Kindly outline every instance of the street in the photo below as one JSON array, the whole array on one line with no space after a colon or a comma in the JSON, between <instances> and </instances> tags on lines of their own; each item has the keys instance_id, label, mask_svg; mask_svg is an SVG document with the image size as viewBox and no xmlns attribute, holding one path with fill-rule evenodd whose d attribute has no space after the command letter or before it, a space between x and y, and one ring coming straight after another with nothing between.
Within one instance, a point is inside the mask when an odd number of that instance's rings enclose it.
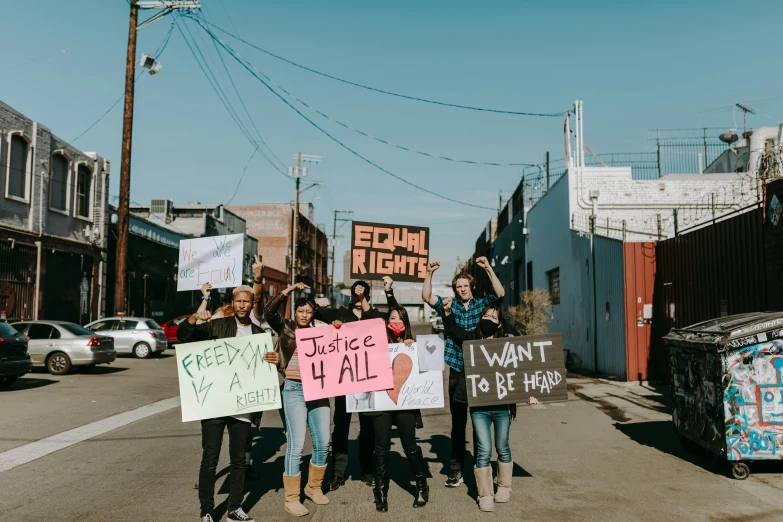
<instances>
[{"instance_id":1,"label":"street","mask_svg":"<svg viewBox=\"0 0 783 522\"><path fill-rule=\"evenodd\" d=\"M390 512L385 514L375 512L370 489L357 480L329 495L330 505L317 507L307 500L311 520L406 520L413 516L423 520L489 519L506 520L779 520L783 514L780 465L752 466L752 476L744 482L727 478L726 467L697 452L685 452L672 429L666 391L640 386L621 386L594 379L570 376L568 402L521 407L510 436L514 462L513 503L496 505L494 514L481 514L475 504L475 483L471 476L460 489L446 489L443 465L450 453L448 410L424 410L424 427L417 434L432 475L430 504L414 513L410 470L395 438L391 467ZM198 514L197 492L193 488L200 460L200 431L197 423L181 423L178 401L164 402L157 412L121 427L76 443L81 437L66 441L67 447L36 458L34 442L178 395L174 350L170 349L158 358L143 360L122 357L109 367L99 367L91 373L55 377L37 370L12 388L1 392L4 419L0 427L0 469L4 469L12 449L30 461L0 473L0 520L49 520L68 521L195 520ZM265 413L261 433L254 431L253 462L263 479L246 483L245 509L258 520L289 520L283 509L282 475L285 439L277 412ZM217 514L224 518L228 491L228 450L225 438L218 471ZM353 416L351 449L354 453L359 421ZM93 425L86 433L99 433L107 427ZM428 333L428 326L416 326L417 333ZM308 436L304 460L311 452Z\"/></svg>"}]
</instances>

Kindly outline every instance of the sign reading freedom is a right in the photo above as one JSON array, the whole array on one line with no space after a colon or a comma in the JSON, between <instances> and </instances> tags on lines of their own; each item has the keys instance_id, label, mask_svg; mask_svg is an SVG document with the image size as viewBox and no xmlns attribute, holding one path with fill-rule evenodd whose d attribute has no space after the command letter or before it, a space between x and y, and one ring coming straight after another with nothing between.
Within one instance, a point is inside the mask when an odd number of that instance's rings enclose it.
<instances>
[{"instance_id":1,"label":"sign reading freedom is a right","mask_svg":"<svg viewBox=\"0 0 783 522\"><path fill-rule=\"evenodd\" d=\"M527 403L531 396L542 402L566 401L568 397L567 391L565 363L561 335L558 333L545 335L472 340L463 342L463 356L469 406L478 406L517 403Z\"/></svg>"},{"instance_id":2,"label":"sign reading freedom is a right","mask_svg":"<svg viewBox=\"0 0 783 522\"><path fill-rule=\"evenodd\" d=\"M425 279L428 260L429 240L429 228L419 227L352 221L351 261L351 279L380 280L385 276L391 276L395 281L420 282Z\"/></svg>"}]
</instances>

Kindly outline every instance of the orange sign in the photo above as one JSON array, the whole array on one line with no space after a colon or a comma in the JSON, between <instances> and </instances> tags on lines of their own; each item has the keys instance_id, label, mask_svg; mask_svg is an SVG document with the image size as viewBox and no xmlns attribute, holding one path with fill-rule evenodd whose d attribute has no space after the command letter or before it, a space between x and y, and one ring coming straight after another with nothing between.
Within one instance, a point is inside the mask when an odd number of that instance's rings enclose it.
<instances>
[{"instance_id":1,"label":"orange sign","mask_svg":"<svg viewBox=\"0 0 783 522\"><path fill-rule=\"evenodd\" d=\"M396 281L419 282L424 280L428 261L429 241L429 228L361 222L353 221L352 226L351 259L351 279L379 280L386 276L390 276Z\"/></svg>"}]
</instances>

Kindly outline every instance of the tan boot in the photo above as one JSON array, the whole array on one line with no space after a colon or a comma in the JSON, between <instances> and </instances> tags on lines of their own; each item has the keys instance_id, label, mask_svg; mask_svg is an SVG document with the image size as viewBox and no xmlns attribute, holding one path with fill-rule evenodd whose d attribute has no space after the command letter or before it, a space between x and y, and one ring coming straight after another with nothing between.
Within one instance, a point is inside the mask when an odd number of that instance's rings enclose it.
<instances>
[{"instance_id":1,"label":"tan boot","mask_svg":"<svg viewBox=\"0 0 783 522\"><path fill-rule=\"evenodd\" d=\"M308 497L317 505L324 505L329 504L329 499L322 493L322 486L327 466L316 466L311 462L309 466L309 475L308 482L304 489L304 493Z\"/></svg>"},{"instance_id":2,"label":"tan boot","mask_svg":"<svg viewBox=\"0 0 783 522\"><path fill-rule=\"evenodd\" d=\"M498 487L494 499L498 503L505 503L510 501L513 466L513 462L505 463L498 461L498 476L497 483Z\"/></svg>"},{"instance_id":3,"label":"tan boot","mask_svg":"<svg viewBox=\"0 0 783 522\"><path fill-rule=\"evenodd\" d=\"M474 470L478 491L479 510L486 512L491 512L494 508L492 472L492 468L490 466L483 468L477 468Z\"/></svg>"},{"instance_id":4,"label":"tan boot","mask_svg":"<svg viewBox=\"0 0 783 522\"><path fill-rule=\"evenodd\" d=\"M301 474L291 477L284 475L283 476L285 491L285 511L290 515L298 517L309 515L309 511L300 503L300 491Z\"/></svg>"}]
</instances>

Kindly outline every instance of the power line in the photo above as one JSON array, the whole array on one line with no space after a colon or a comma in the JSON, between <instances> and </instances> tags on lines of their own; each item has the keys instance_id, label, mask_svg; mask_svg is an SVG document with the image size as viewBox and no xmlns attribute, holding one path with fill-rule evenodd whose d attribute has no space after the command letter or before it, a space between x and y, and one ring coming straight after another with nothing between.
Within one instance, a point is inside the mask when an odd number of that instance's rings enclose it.
<instances>
[{"instance_id":1,"label":"power line","mask_svg":"<svg viewBox=\"0 0 783 522\"><path fill-rule=\"evenodd\" d=\"M226 206L230 205L237 193L247 170L255 155L260 149L257 145L245 166L239 179L233 195L225 205Z\"/></svg>"},{"instance_id":2,"label":"power line","mask_svg":"<svg viewBox=\"0 0 783 522\"><path fill-rule=\"evenodd\" d=\"M454 108L493 113L521 116L556 117L561 117L571 111L565 111L554 113L539 113L494 109L463 105L433 100L397 93L369 86L337 77L300 64L281 56L266 50L241 38L214 24L204 21L209 25L221 32L267 55L301 69L339 82L375 92L405 99Z\"/></svg>"},{"instance_id":3,"label":"power line","mask_svg":"<svg viewBox=\"0 0 783 522\"><path fill-rule=\"evenodd\" d=\"M461 201L442 195L413 183L395 174L379 165L356 151L335 137L301 112L274 89L260 76L254 66L248 65L245 60L213 33L197 19L193 18L209 35L219 43L222 48L255 77L271 92L290 108L314 127L330 139L349 152L375 168L400 181L421 191L429 194L441 199L467 206L489 210L495 210L494 207L489 207Z\"/></svg>"}]
</instances>

